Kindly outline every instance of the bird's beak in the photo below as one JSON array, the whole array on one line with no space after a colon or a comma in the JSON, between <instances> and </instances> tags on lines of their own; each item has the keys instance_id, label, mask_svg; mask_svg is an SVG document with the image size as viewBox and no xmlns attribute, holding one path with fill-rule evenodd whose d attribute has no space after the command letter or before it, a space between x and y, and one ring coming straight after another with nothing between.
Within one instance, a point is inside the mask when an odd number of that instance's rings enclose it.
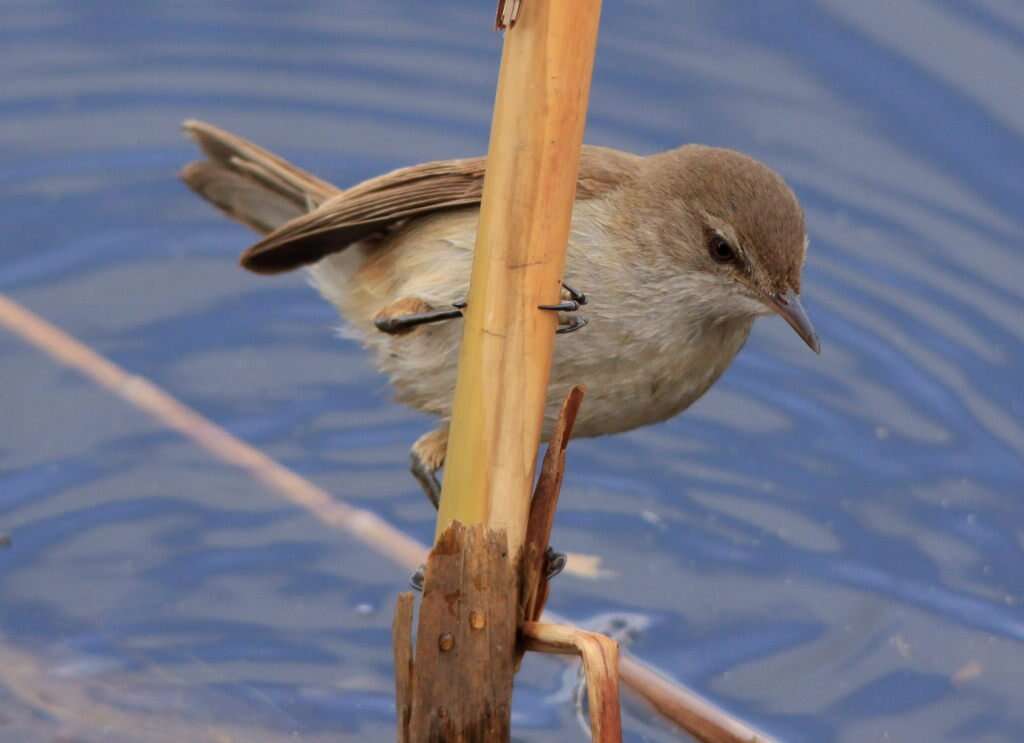
<instances>
[{"instance_id":1,"label":"bird's beak","mask_svg":"<svg viewBox=\"0 0 1024 743\"><path fill-rule=\"evenodd\" d=\"M791 290L770 297L770 305L797 333L813 351L820 354L820 342L812 324L801 303L797 294Z\"/></svg>"}]
</instances>

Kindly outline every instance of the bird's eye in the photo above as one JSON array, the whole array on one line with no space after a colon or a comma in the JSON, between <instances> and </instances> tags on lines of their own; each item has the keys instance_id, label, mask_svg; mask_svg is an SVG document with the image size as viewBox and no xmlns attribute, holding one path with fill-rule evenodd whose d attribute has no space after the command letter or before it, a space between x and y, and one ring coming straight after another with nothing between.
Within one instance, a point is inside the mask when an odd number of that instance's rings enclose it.
<instances>
[{"instance_id":1,"label":"bird's eye","mask_svg":"<svg viewBox=\"0 0 1024 743\"><path fill-rule=\"evenodd\" d=\"M719 235L714 233L709 240L709 251L712 259L721 264L730 263L736 261L736 255L735 251L728 241Z\"/></svg>"}]
</instances>

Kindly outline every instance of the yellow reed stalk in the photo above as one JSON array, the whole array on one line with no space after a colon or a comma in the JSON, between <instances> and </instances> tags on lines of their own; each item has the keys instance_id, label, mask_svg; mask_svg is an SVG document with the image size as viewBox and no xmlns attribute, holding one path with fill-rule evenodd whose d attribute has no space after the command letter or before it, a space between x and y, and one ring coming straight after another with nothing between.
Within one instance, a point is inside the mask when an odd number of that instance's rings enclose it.
<instances>
[{"instance_id":1,"label":"yellow reed stalk","mask_svg":"<svg viewBox=\"0 0 1024 743\"><path fill-rule=\"evenodd\" d=\"M516 555L523 541L548 384L557 316L537 309L537 305L559 302L600 14L600 0L531 0L521 3L515 25L506 32L493 119L479 226L460 358L437 533L441 533L454 519L466 524L482 523L506 531L511 554Z\"/></svg>"}]
</instances>

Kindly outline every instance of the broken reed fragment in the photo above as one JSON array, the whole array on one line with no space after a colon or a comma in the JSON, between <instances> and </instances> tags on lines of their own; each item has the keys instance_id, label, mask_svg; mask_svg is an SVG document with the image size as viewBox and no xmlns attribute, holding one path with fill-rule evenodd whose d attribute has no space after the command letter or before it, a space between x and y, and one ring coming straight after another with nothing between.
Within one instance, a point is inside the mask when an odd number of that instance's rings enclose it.
<instances>
[{"instance_id":1,"label":"broken reed fragment","mask_svg":"<svg viewBox=\"0 0 1024 743\"><path fill-rule=\"evenodd\" d=\"M495 30L501 31L513 28L518 18L521 0L499 0L496 13Z\"/></svg>"},{"instance_id":2,"label":"broken reed fragment","mask_svg":"<svg viewBox=\"0 0 1024 743\"><path fill-rule=\"evenodd\" d=\"M396 666L396 701L400 722L399 739L417 743L436 740L506 741L510 731L510 704L513 674L511 651L516 641L516 601L507 588L515 583L504 532L490 530L485 524L465 525L454 521L439 537L426 562L415 646L412 650L411 685L404 680L405 666ZM410 626L397 611L405 611L405 598L396 610L394 642L396 663L405 663ZM407 722L403 716L409 710Z\"/></svg>"}]
</instances>

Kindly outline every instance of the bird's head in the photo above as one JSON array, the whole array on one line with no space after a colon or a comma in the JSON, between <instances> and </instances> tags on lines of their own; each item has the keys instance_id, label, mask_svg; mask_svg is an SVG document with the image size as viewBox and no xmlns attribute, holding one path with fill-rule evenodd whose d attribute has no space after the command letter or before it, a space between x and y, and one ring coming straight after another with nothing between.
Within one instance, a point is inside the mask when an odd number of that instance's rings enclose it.
<instances>
[{"instance_id":1,"label":"bird's head","mask_svg":"<svg viewBox=\"0 0 1024 743\"><path fill-rule=\"evenodd\" d=\"M813 351L821 352L818 337L800 301L801 277L807 246L804 215L796 196L779 175L756 160L732 150L694 145L689 145L651 158L646 187L658 192L647 196L645 202L666 205L656 220L655 238L681 270L678 275L688 281L688 291L701 293L701 305L713 317L753 316L776 313L786 320Z\"/></svg>"}]
</instances>

